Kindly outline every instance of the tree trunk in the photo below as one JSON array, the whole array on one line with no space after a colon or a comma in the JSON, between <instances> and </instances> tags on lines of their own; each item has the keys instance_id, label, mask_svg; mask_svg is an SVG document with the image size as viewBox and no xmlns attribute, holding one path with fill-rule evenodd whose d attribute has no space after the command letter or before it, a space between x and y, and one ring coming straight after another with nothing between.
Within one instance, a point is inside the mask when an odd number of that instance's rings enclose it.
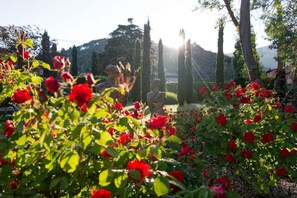
<instances>
[{"instance_id":1,"label":"tree trunk","mask_svg":"<svg viewBox=\"0 0 297 198\"><path fill-rule=\"evenodd\" d=\"M259 68L257 64L254 56L252 50L251 35L250 14L250 0L241 0L240 17L239 31L241 44L244 57L247 67L248 67L249 79L250 82L257 81L261 81L260 76Z\"/></svg>"}]
</instances>

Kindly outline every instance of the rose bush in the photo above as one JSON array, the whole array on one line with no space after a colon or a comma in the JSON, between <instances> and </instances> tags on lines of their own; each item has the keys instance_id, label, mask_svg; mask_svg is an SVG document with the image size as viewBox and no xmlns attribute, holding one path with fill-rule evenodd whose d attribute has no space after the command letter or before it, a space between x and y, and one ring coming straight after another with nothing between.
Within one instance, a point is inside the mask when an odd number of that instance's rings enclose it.
<instances>
[{"instance_id":1,"label":"rose bush","mask_svg":"<svg viewBox=\"0 0 297 198\"><path fill-rule=\"evenodd\" d=\"M251 185L260 192L268 193L275 187L280 179L286 179L287 181L296 183L297 173L297 155L296 110L290 105L282 106L272 92L263 88L257 83L252 83L246 87L236 86L234 82L230 82L221 90L204 88L202 93L205 97L200 109L195 110L178 112L174 119L176 122L176 134L180 137L185 140L188 145L197 152L199 158L205 166L205 170L212 170L210 174L204 174L205 178L205 185L214 186L217 182L217 178L221 176L225 176L229 178L232 184L242 182L241 186L246 187Z\"/></svg>"},{"instance_id":2,"label":"rose bush","mask_svg":"<svg viewBox=\"0 0 297 198\"><path fill-rule=\"evenodd\" d=\"M113 88L107 89L100 95L93 93L94 80L91 74L86 75L86 84L75 84L76 80L66 71L70 63L66 58L59 56L54 58L52 71L56 72L56 76L43 79L34 72L39 66L51 70L50 66L32 57L29 53L21 53L21 55L9 54L0 58L0 76L3 89L0 95L0 102L10 99L12 103L18 104L19 110L15 112L12 119L1 123L0 134L0 196L36 197L137 197L150 196L154 197L165 195L169 197L176 195L194 197L201 195L209 197L216 193L211 189L201 185L201 172L203 167L197 157L197 153L193 150L175 134L176 130L171 124L175 121L169 116L157 116L147 121L143 119L145 106L139 102L135 102L133 112L123 109L122 104L108 96L113 92ZM32 46L32 40L18 40L18 48L25 52ZM14 65L22 60L24 64L21 69L16 69ZM117 91L124 92L120 87Z\"/></svg>"}]
</instances>

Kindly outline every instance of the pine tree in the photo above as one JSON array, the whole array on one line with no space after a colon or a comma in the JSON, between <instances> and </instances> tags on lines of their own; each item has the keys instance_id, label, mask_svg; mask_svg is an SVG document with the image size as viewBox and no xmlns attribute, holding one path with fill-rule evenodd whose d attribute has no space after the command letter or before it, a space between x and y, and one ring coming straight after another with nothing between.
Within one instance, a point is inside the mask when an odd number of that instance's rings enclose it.
<instances>
[{"instance_id":1,"label":"pine tree","mask_svg":"<svg viewBox=\"0 0 297 198\"><path fill-rule=\"evenodd\" d=\"M185 69L186 67L185 76L185 88L186 86L185 93L185 99L187 103L188 104L193 102L193 76L192 59L192 47L191 42L189 39L186 44L185 59Z\"/></svg>"},{"instance_id":2,"label":"pine tree","mask_svg":"<svg viewBox=\"0 0 297 198\"><path fill-rule=\"evenodd\" d=\"M247 71L245 65L245 63L241 48L240 42L238 39L235 44L235 50L233 53L232 61L233 71L233 81L237 84L239 84L243 86L243 87L246 86L246 82L248 81L248 76Z\"/></svg>"},{"instance_id":3,"label":"pine tree","mask_svg":"<svg viewBox=\"0 0 297 198\"><path fill-rule=\"evenodd\" d=\"M137 72L136 79L135 83L132 90L131 91L131 97L133 101L140 101L141 99L141 76L139 72ZM136 72L134 71L141 67L141 46L140 41L141 40L137 39L135 45L135 50L134 63L132 67L132 72Z\"/></svg>"},{"instance_id":4,"label":"pine tree","mask_svg":"<svg viewBox=\"0 0 297 198\"><path fill-rule=\"evenodd\" d=\"M183 29L181 30L179 36L181 40L182 38L182 43L179 47L178 56L178 101L179 105L184 105L185 101L185 34Z\"/></svg>"},{"instance_id":5,"label":"pine tree","mask_svg":"<svg viewBox=\"0 0 297 198\"><path fill-rule=\"evenodd\" d=\"M151 60L150 56L151 48L150 29L151 31L150 25L148 20L147 24L144 25L144 32L143 51L143 59L142 78L142 102L144 102L144 104L147 100L147 94L150 90L150 86L151 82L150 83L151 69Z\"/></svg>"},{"instance_id":6,"label":"pine tree","mask_svg":"<svg viewBox=\"0 0 297 198\"><path fill-rule=\"evenodd\" d=\"M73 76L77 76L78 74L78 70L77 55L77 47L74 45L72 49L72 56L71 67L70 71Z\"/></svg>"},{"instance_id":7,"label":"pine tree","mask_svg":"<svg viewBox=\"0 0 297 198\"><path fill-rule=\"evenodd\" d=\"M224 26L224 19L219 19L218 26L219 26L218 41L218 51L217 55L216 70L216 83L219 84L219 85L222 89L224 85L224 61L223 44Z\"/></svg>"},{"instance_id":8,"label":"pine tree","mask_svg":"<svg viewBox=\"0 0 297 198\"><path fill-rule=\"evenodd\" d=\"M160 87L160 91L165 91L166 85L165 71L164 67L163 54L163 46L162 41L160 38L158 45L158 76L161 81Z\"/></svg>"}]
</instances>

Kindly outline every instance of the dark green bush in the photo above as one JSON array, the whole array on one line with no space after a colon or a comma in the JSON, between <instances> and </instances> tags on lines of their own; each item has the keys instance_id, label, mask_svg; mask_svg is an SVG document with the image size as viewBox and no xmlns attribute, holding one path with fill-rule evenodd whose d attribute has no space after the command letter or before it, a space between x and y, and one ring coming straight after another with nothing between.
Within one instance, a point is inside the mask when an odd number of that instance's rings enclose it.
<instances>
[{"instance_id":1,"label":"dark green bush","mask_svg":"<svg viewBox=\"0 0 297 198\"><path fill-rule=\"evenodd\" d=\"M166 92L166 100L165 104L169 105L173 104L177 104L178 103L177 94L172 92Z\"/></svg>"}]
</instances>

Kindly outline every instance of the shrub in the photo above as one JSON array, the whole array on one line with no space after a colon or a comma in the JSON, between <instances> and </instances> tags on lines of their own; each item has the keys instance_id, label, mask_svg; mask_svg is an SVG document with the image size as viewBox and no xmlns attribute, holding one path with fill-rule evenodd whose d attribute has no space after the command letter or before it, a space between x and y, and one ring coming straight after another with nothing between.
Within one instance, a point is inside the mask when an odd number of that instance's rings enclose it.
<instances>
[{"instance_id":1,"label":"shrub","mask_svg":"<svg viewBox=\"0 0 297 198\"><path fill-rule=\"evenodd\" d=\"M177 104L178 103L177 94L172 92L166 92L166 100L165 104L170 105Z\"/></svg>"}]
</instances>

